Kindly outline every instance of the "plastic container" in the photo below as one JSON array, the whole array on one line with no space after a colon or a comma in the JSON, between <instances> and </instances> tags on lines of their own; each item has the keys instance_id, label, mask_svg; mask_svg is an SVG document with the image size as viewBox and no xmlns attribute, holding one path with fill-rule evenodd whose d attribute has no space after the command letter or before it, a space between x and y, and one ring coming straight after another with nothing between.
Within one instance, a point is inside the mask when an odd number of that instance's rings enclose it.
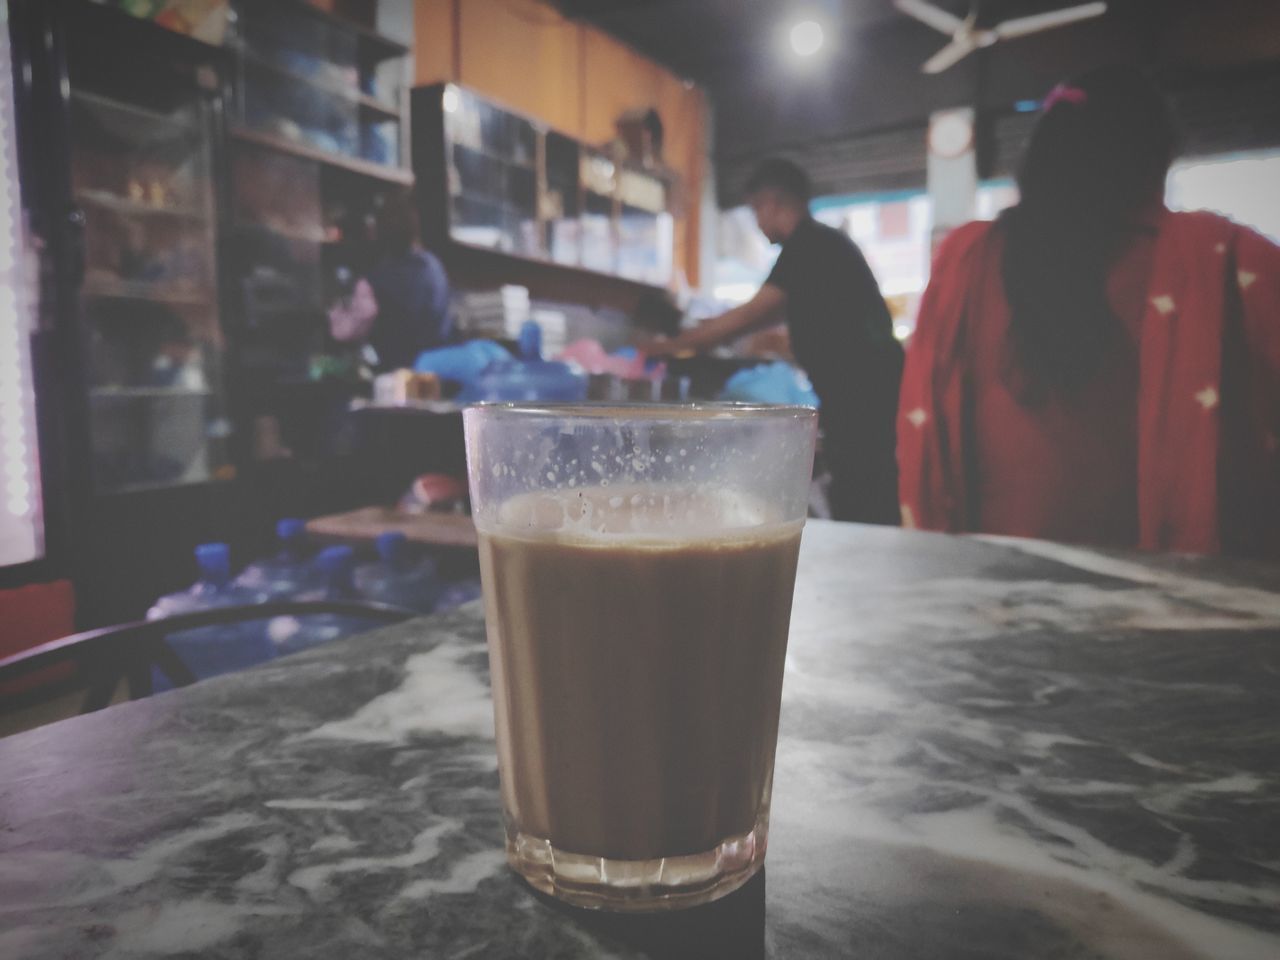
<instances>
[{"instance_id":1,"label":"plastic container","mask_svg":"<svg viewBox=\"0 0 1280 960\"><path fill-rule=\"evenodd\" d=\"M304 520L285 518L277 523L276 530L279 548L276 554L248 565L235 581L237 586L256 593L263 599L292 599L309 590L315 590L320 584L318 572L311 562L312 552L307 542Z\"/></svg>"},{"instance_id":2,"label":"plastic container","mask_svg":"<svg viewBox=\"0 0 1280 960\"><path fill-rule=\"evenodd\" d=\"M550 361L511 361L492 364L460 393L457 399L463 403L509 402L517 401L540 402L574 402L586 399L588 380L584 374L575 371L565 363Z\"/></svg>"},{"instance_id":3,"label":"plastic container","mask_svg":"<svg viewBox=\"0 0 1280 960\"><path fill-rule=\"evenodd\" d=\"M301 651L342 637L364 632L376 626L375 622L367 619L333 614L317 614L303 617L285 616L272 618L267 627L267 634L277 656ZM301 593L297 600L361 600L354 583L354 553L349 546L331 546L320 551L313 564L320 581L320 586Z\"/></svg>"},{"instance_id":4,"label":"plastic container","mask_svg":"<svg viewBox=\"0 0 1280 960\"><path fill-rule=\"evenodd\" d=\"M267 638L264 623L252 622L204 627L172 633L166 638L170 647L191 670L198 680L246 668L270 659L274 656L274 648ZM150 620L223 607L256 603L262 599L261 595L235 585L231 580L228 546L222 542L197 545L195 553L200 578L187 590L161 597L147 613ZM153 687L157 692L172 688L172 681L157 668L153 668Z\"/></svg>"},{"instance_id":5,"label":"plastic container","mask_svg":"<svg viewBox=\"0 0 1280 960\"><path fill-rule=\"evenodd\" d=\"M537 361L542 360L542 329L537 321L531 319L525 321L520 329L517 343L520 358L527 361Z\"/></svg>"},{"instance_id":6,"label":"plastic container","mask_svg":"<svg viewBox=\"0 0 1280 960\"><path fill-rule=\"evenodd\" d=\"M375 544L379 560L358 567L355 574L355 584L358 591L367 600L428 614L434 610L440 587L435 563L407 540L403 533L389 532L379 536Z\"/></svg>"}]
</instances>

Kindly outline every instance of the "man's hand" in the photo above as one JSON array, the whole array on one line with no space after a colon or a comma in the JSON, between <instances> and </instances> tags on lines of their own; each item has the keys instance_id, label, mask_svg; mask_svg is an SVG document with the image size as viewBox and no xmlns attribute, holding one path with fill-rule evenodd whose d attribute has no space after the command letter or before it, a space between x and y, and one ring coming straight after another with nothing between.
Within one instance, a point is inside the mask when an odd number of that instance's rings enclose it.
<instances>
[{"instance_id":1,"label":"man's hand","mask_svg":"<svg viewBox=\"0 0 1280 960\"><path fill-rule=\"evenodd\" d=\"M641 346L649 356L664 357L680 356L706 350L783 320L787 295L779 288L766 283L752 299L716 317L711 318L671 339L655 338L651 343L651 350Z\"/></svg>"},{"instance_id":2,"label":"man's hand","mask_svg":"<svg viewBox=\"0 0 1280 960\"><path fill-rule=\"evenodd\" d=\"M678 352L675 340L661 334L642 334L635 338L634 344L638 352L649 358L665 358L674 356Z\"/></svg>"}]
</instances>

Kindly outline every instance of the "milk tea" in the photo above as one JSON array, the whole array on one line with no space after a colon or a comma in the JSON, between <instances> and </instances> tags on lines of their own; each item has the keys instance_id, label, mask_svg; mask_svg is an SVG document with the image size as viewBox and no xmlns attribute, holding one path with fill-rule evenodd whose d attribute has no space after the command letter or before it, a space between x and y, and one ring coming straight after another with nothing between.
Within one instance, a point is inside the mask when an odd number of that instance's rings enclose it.
<instances>
[{"instance_id":1,"label":"milk tea","mask_svg":"<svg viewBox=\"0 0 1280 960\"><path fill-rule=\"evenodd\" d=\"M503 798L511 832L547 842L558 851L626 862L698 855L762 825L767 816L789 621L801 524L771 522L767 509L671 488L634 492L602 488L527 495L504 505L498 523L481 530L480 544Z\"/></svg>"}]
</instances>

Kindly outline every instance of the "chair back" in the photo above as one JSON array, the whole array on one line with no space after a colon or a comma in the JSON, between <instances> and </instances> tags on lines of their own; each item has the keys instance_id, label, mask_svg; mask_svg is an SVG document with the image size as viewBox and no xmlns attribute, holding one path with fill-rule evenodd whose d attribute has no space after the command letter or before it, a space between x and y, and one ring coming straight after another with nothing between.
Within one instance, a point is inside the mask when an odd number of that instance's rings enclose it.
<instances>
[{"instance_id":1,"label":"chair back","mask_svg":"<svg viewBox=\"0 0 1280 960\"><path fill-rule=\"evenodd\" d=\"M166 640L170 635L200 627L227 626L284 616L303 617L325 614L366 619L383 624L397 624L420 614L402 608L360 601L299 601L287 600L207 609L159 619L130 622L67 636L0 659L0 690L11 691L0 697L0 718L84 691L77 711L82 714L97 711L111 703L122 680L126 683L128 699L139 699L152 694L152 666L160 670L176 688L194 683L197 678ZM70 671L59 674L55 680L26 689L16 680L40 673L47 675L50 667L70 664Z\"/></svg>"}]
</instances>

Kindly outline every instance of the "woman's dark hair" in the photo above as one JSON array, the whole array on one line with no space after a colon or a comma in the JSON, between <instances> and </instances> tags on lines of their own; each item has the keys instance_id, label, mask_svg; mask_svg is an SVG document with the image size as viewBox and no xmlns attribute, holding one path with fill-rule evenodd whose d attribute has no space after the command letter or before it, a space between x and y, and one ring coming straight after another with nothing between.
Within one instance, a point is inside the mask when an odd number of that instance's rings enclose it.
<instances>
[{"instance_id":1,"label":"woman's dark hair","mask_svg":"<svg viewBox=\"0 0 1280 960\"><path fill-rule=\"evenodd\" d=\"M1051 394L1068 395L1091 379L1123 331L1108 302L1108 271L1141 209L1160 200L1177 141L1172 119L1161 94L1134 69L1108 66L1084 74L1052 91L1032 135L1018 178L1020 202L1001 217L1005 232L1003 284L1011 310L1010 346L1018 393L1031 404Z\"/></svg>"}]
</instances>

